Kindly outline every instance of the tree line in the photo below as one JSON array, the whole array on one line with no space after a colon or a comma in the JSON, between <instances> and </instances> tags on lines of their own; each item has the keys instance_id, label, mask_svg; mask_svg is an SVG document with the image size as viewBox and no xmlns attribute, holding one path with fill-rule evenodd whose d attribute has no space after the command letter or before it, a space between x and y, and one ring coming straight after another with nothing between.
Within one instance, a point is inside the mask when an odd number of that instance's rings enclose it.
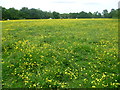
<instances>
[{"instance_id":1,"label":"tree line","mask_svg":"<svg viewBox=\"0 0 120 90\"><path fill-rule=\"evenodd\" d=\"M83 11L82 11L78 13L68 13L60 14L59 12L53 11L54 12L48 11L50 12L46 11L42 11L41 9L37 9L33 8L29 9L26 7L24 7L19 10L15 9L16 8L11 8L7 9L4 7L0 6L0 10L2 13L2 18L0 19L4 20L11 19L9 20L20 19L51 19L49 18L54 19L66 19L70 18L68 19L87 18L118 18L118 17L120 13L120 9L111 9L111 10L109 13L107 9L103 10L103 12L101 13L97 11L93 13L89 12L88 13Z\"/></svg>"}]
</instances>

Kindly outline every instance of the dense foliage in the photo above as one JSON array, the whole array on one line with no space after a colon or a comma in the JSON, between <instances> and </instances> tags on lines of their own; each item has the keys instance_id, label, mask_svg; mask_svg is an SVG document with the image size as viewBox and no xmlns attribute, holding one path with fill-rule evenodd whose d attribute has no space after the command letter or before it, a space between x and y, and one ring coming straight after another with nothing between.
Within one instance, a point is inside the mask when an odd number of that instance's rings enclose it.
<instances>
[{"instance_id":1,"label":"dense foliage","mask_svg":"<svg viewBox=\"0 0 120 90\"><path fill-rule=\"evenodd\" d=\"M118 16L119 11L118 13L119 10L120 12L120 9L116 9L115 11L115 9L111 9L111 10L109 13L107 9L103 10L102 14L101 12L100 14L98 11L93 13L89 12L89 13L82 11L78 13L67 13L61 14L57 12L53 11L55 12L51 12L43 11L42 10L33 8L29 9L26 7L24 7L19 10L15 9L16 8L12 8L6 9L6 8L1 6L0 9L2 12L2 18L3 20L10 19L47 19L51 18L56 19L62 18L60 19L65 18L63 19L70 18L74 18L72 19L77 18L117 18Z\"/></svg>"}]
</instances>

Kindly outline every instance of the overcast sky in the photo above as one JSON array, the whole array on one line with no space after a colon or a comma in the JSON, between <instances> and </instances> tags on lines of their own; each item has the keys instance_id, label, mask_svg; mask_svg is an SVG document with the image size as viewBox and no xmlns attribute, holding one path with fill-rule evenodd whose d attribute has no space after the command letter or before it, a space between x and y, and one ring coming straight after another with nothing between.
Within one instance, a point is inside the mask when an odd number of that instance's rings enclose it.
<instances>
[{"instance_id":1,"label":"overcast sky","mask_svg":"<svg viewBox=\"0 0 120 90\"><path fill-rule=\"evenodd\" d=\"M21 9L23 7L28 7L30 10L30 8L34 8L38 9L39 8L44 11L56 11L60 13L78 12L84 11L86 12L90 12L88 11L93 12L97 11L101 12L105 9L107 9L109 12L112 8L117 9L118 7L118 3L120 0L0 0L0 6L2 6L6 8L8 8L13 7L17 9Z\"/></svg>"}]
</instances>

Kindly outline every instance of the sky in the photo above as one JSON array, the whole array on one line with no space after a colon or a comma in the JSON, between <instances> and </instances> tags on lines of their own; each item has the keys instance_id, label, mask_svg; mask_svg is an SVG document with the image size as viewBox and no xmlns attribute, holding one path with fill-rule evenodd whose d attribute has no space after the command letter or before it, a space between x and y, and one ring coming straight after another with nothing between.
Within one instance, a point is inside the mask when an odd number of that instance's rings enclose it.
<instances>
[{"instance_id":1,"label":"sky","mask_svg":"<svg viewBox=\"0 0 120 90\"><path fill-rule=\"evenodd\" d=\"M71 13L84 11L87 12L93 12L91 13L98 11L98 12L102 12L105 8L106 9L109 11L112 9L117 9L118 7L118 3L120 0L0 0L0 6L2 6L8 9L9 8L14 7L16 9L21 9L23 7L28 7L29 9L32 8L38 9L39 8L44 11L51 11L51 12L55 11L61 13L68 13L73 12Z\"/></svg>"}]
</instances>

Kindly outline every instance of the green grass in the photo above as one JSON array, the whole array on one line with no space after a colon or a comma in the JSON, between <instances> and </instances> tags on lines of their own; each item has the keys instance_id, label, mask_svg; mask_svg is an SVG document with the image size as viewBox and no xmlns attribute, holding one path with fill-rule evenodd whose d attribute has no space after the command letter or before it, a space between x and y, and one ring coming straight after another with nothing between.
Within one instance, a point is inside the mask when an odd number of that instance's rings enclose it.
<instances>
[{"instance_id":1,"label":"green grass","mask_svg":"<svg viewBox=\"0 0 120 90\"><path fill-rule=\"evenodd\" d=\"M40 88L112 88L120 86L119 79L120 81L118 66L120 62L118 62L118 23L117 19L80 19L74 20L76 19L72 19L44 20L27 20L5 21L2 22L3 26L2 39L2 47L3 71L2 76L3 74L3 79L2 83L4 88L33 88L31 87Z\"/></svg>"}]
</instances>

